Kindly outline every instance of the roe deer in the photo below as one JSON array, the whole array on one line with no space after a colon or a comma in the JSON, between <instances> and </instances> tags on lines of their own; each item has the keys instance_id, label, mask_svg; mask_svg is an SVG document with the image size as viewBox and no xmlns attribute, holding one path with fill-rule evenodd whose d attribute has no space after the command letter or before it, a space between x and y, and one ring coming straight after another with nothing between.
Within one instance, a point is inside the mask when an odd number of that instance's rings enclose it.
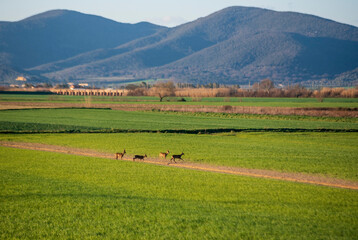
<instances>
[{"instance_id":1,"label":"roe deer","mask_svg":"<svg viewBox=\"0 0 358 240\"><path fill-rule=\"evenodd\" d=\"M181 157L185 154L183 152L179 155L172 155L172 158L171 156L170 163L172 160L176 163L175 159L179 159L183 161L183 159Z\"/></svg>"},{"instance_id":2,"label":"roe deer","mask_svg":"<svg viewBox=\"0 0 358 240\"><path fill-rule=\"evenodd\" d=\"M145 157L147 157L146 153L143 157L143 155L135 155L133 159L134 162L136 160L134 159L144 160Z\"/></svg>"},{"instance_id":3,"label":"roe deer","mask_svg":"<svg viewBox=\"0 0 358 240\"><path fill-rule=\"evenodd\" d=\"M120 156L121 161L126 152L125 149L124 149L123 153L116 153L116 157L117 161Z\"/></svg>"},{"instance_id":4,"label":"roe deer","mask_svg":"<svg viewBox=\"0 0 358 240\"><path fill-rule=\"evenodd\" d=\"M168 149L166 153L160 152L159 156L165 158L167 158L165 157L169 154L169 150Z\"/></svg>"}]
</instances>

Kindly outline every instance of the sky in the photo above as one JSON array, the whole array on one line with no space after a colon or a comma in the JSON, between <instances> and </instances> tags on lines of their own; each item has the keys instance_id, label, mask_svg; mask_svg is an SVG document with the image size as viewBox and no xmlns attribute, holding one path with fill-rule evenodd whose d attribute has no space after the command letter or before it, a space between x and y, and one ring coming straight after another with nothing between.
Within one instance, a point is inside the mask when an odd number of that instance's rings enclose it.
<instances>
[{"instance_id":1,"label":"sky","mask_svg":"<svg viewBox=\"0 0 358 240\"><path fill-rule=\"evenodd\" d=\"M143 21L147 21L156 24L171 27L195 20L230 6L247 6L265 8L278 11L291 11L311 14L330 19L339 22L349 24L354 26L358 26L358 0L0 0L0 21L17 21L36 14L50 10L57 9L65 9L78 11L84 13L97 15L120 22L127 23L135 23Z\"/></svg>"}]
</instances>

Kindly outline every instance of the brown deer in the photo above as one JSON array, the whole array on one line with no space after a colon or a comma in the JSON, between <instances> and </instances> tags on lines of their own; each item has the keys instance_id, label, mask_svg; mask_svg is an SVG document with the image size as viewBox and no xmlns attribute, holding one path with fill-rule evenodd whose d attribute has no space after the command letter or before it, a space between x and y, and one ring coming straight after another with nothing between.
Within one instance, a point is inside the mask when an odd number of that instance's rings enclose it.
<instances>
[{"instance_id":1,"label":"brown deer","mask_svg":"<svg viewBox=\"0 0 358 240\"><path fill-rule=\"evenodd\" d=\"M172 156L169 163L168 164L173 161L175 162L173 163L176 163L175 159L179 159L183 161L183 159L181 157L185 154L183 152L179 155L172 155Z\"/></svg>"},{"instance_id":2,"label":"brown deer","mask_svg":"<svg viewBox=\"0 0 358 240\"><path fill-rule=\"evenodd\" d=\"M120 156L121 161L126 152L125 149L124 149L123 153L116 153L116 157L117 161Z\"/></svg>"},{"instance_id":3,"label":"brown deer","mask_svg":"<svg viewBox=\"0 0 358 240\"><path fill-rule=\"evenodd\" d=\"M168 149L166 153L161 152L159 153L159 157L166 158L169 153L169 151Z\"/></svg>"},{"instance_id":4,"label":"brown deer","mask_svg":"<svg viewBox=\"0 0 358 240\"><path fill-rule=\"evenodd\" d=\"M143 155L135 155L133 159L134 162L135 160L136 159L143 160L145 160L143 159L147 157L146 153L143 157Z\"/></svg>"}]
</instances>

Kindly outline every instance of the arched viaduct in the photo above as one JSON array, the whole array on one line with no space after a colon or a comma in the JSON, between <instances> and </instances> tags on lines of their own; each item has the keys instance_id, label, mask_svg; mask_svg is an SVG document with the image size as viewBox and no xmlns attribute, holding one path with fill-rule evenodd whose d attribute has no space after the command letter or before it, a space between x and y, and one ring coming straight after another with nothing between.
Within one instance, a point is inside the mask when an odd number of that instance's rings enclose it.
<instances>
[{"instance_id":1,"label":"arched viaduct","mask_svg":"<svg viewBox=\"0 0 358 240\"><path fill-rule=\"evenodd\" d=\"M59 95L64 95L83 96L121 96L125 95L126 90L114 90L96 89L53 89L50 91Z\"/></svg>"}]
</instances>

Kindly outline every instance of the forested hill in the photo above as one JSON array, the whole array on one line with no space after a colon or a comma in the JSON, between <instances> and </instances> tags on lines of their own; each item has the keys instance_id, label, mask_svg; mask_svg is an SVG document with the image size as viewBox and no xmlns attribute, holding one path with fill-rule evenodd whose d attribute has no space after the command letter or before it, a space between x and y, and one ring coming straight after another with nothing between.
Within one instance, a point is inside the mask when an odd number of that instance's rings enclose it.
<instances>
[{"instance_id":1,"label":"forested hill","mask_svg":"<svg viewBox=\"0 0 358 240\"><path fill-rule=\"evenodd\" d=\"M85 52L91 51L104 48L112 48L116 46L144 36L150 35L164 28L163 27L144 22L136 24L129 24L119 23L102 17L66 10L53 10L36 15L17 22L0 22L0 69L24 69L51 62L69 58Z\"/></svg>"},{"instance_id":2,"label":"forested hill","mask_svg":"<svg viewBox=\"0 0 358 240\"><path fill-rule=\"evenodd\" d=\"M23 60L11 61L16 67L25 67L35 73L54 79L82 79L90 77L126 76L134 79L157 78L172 78L182 81L197 83L211 82L241 84L266 78L279 82L289 81L298 83L306 80L338 79L342 83L353 80L344 78L358 67L358 28L310 15L291 12L278 12L265 9L246 7L230 7L191 22L172 28L165 28L147 23L133 25L114 22L100 17L81 14L69 11L51 11L19 22L42 22L43 17L47 21L60 18L64 21L77 23L67 27L62 23L51 29L61 30L65 34L53 34L46 42L37 30L29 30L26 34L33 35L49 49L60 47L62 54L55 58L51 55L40 57L35 47L28 51ZM87 29L86 34L75 35L74 28L83 16L92 20L91 24L82 23L81 29ZM104 22L121 30L115 33L103 26ZM14 59L20 59L20 50L10 52ZM28 47L24 44L20 48L27 52ZM0 35L1 42L4 42L4 35ZM2 56L7 56L1 47ZM67 39L66 44L62 44L64 39ZM0 33L4 31L1 26ZM132 33L127 35L122 32ZM88 35L93 35L94 40Z\"/></svg>"}]
</instances>

